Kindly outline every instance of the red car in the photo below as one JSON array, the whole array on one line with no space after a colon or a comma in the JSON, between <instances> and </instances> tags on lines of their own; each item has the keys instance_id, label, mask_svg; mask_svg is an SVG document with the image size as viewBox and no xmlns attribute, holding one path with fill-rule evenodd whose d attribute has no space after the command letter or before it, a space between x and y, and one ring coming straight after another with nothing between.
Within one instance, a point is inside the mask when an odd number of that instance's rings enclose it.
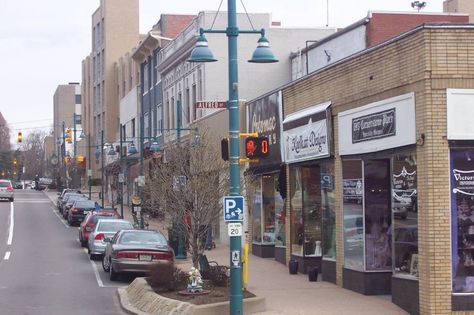
<instances>
[{"instance_id":1,"label":"red car","mask_svg":"<svg viewBox=\"0 0 474 315\"><path fill-rule=\"evenodd\" d=\"M103 209L101 210L90 211L84 219L80 225L79 230L79 239L81 246L86 247L88 243L89 234L93 230L99 219L108 218L121 218L117 211L113 210L105 210Z\"/></svg>"}]
</instances>

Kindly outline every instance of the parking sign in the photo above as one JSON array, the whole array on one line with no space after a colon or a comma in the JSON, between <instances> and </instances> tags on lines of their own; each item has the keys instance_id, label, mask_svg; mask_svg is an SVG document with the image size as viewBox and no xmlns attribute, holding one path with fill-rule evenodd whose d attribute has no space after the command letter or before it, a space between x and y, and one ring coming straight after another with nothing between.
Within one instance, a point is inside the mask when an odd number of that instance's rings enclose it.
<instances>
[{"instance_id":1,"label":"parking sign","mask_svg":"<svg viewBox=\"0 0 474 315\"><path fill-rule=\"evenodd\" d=\"M243 221L244 207L244 200L243 196L225 196L223 200L224 206L224 220L227 221Z\"/></svg>"}]
</instances>

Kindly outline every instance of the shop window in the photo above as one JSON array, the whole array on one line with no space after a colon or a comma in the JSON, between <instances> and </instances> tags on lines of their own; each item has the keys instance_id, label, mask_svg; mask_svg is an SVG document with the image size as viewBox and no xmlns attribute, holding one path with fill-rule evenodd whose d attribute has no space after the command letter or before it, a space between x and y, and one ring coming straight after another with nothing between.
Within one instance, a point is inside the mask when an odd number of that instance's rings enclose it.
<instances>
[{"instance_id":1,"label":"shop window","mask_svg":"<svg viewBox=\"0 0 474 315\"><path fill-rule=\"evenodd\" d=\"M417 168L415 155L398 155L393 158L392 171L392 211L394 227L393 232L394 260L393 265L395 274L411 275L418 278L418 238L417 197Z\"/></svg>"},{"instance_id":2,"label":"shop window","mask_svg":"<svg viewBox=\"0 0 474 315\"><path fill-rule=\"evenodd\" d=\"M275 197L279 195L275 188L275 176L271 174L269 175L263 175L262 178L262 226L263 224L262 243L265 244L275 244Z\"/></svg>"},{"instance_id":3,"label":"shop window","mask_svg":"<svg viewBox=\"0 0 474 315\"><path fill-rule=\"evenodd\" d=\"M450 169L451 187L450 191L451 197L452 250L452 269L453 293L474 293L474 164L472 160L474 157L474 148L464 148L462 149L452 149L450 153Z\"/></svg>"},{"instance_id":4,"label":"shop window","mask_svg":"<svg viewBox=\"0 0 474 315\"><path fill-rule=\"evenodd\" d=\"M252 206L252 230L253 232L252 239L254 243L262 243L262 223L261 219L262 213L262 195L261 182L260 177L256 177L258 178L251 183L251 194L253 199Z\"/></svg>"},{"instance_id":5,"label":"shop window","mask_svg":"<svg viewBox=\"0 0 474 315\"><path fill-rule=\"evenodd\" d=\"M370 160L364 161L364 173L365 235L366 271L379 271L392 270L391 229L391 206L390 165L390 159L383 159L381 160Z\"/></svg>"},{"instance_id":6,"label":"shop window","mask_svg":"<svg viewBox=\"0 0 474 315\"><path fill-rule=\"evenodd\" d=\"M285 228L286 224L286 214L284 206L284 201L278 189L278 174L273 175L274 191L274 197L275 219L275 246L284 247L286 246L286 232Z\"/></svg>"},{"instance_id":7,"label":"shop window","mask_svg":"<svg viewBox=\"0 0 474 315\"><path fill-rule=\"evenodd\" d=\"M322 224L323 230L323 254L324 258L336 259L336 233L335 210L334 178L333 163L330 168L327 164L321 164L321 204L323 220Z\"/></svg>"},{"instance_id":8,"label":"shop window","mask_svg":"<svg viewBox=\"0 0 474 315\"><path fill-rule=\"evenodd\" d=\"M364 270L364 243L363 196L364 186L362 166L362 161L358 160L348 160L342 162L343 170L343 217L344 239L344 266L349 269L360 270Z\"/></svg>"},{"instance_id":9,"label":"shop window","mask_svg":"<svg viewBox=\"0 0 474 315\"><path fill-rule=\"evenodd\" d=\"M321 241L322 237L321 228L322 221L321 200L321 191L320 168L316 166L311 167L294 167L290 168L291 199L290 200L292 216L292 254L297 255L311 256L318 257L322 256L322 246Z\"/></svg>"}]
</instances>

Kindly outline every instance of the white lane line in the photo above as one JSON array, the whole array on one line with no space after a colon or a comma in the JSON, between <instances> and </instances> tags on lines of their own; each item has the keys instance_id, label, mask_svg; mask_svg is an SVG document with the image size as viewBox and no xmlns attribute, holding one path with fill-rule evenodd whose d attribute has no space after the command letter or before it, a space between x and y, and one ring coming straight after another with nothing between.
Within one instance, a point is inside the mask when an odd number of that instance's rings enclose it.
<instances>
[{"instance_id":1,"label":"white lane line","mask_svg":"<svg viewBox=\"0 0 474 315\"><path fill-rule=\"evenodd\" d=\"M104 284L100 276L98 268L96 264L93 260L90 260L95 277L99 287L106 288L111 288L126 287L124 286L118 286L104 285ZM83 248L84 252L89 256L87 253L87 249L85 248Z\"/></svg>"},{"instance_id":2,"label":"white lane line","mask_svg":"<svg viewBox=\"0 0 474 315\"><path fill-rule=\"evenodd\" d=\"M7 245L11 245L12 243L13 238L14 220L14 206L12 201L10 204L11 205L10 214L10 218L9 235L7 241Z\"/></svg>"},{"instance_id":3,"label":"white lane line","mask_svg":"<svg viewBox=\"0 0 474 315\"><path fill-rule=\"evenodd\" d=\"M12 252L8 251L5 253L4 260L9 260L11 253Z\"/></svg>"},{"instance_id":4,"label":"white lane line","mask_svg":"<svg viewBox=\"0 0 474 315\"><path fill-rule=\"evenodd\" d=\"M57 216L60 221L66 228L70 228L59 215L57 211L53 208L51 207L52 212Z\"/></svg>"}]
</instances>

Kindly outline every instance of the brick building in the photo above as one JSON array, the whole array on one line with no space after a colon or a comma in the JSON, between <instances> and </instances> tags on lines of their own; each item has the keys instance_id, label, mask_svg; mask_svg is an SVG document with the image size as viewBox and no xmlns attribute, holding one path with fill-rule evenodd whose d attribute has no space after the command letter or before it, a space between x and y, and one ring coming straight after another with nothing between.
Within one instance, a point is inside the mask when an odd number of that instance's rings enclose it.
<instances>
[{"instance_id":1,"label":"brick building","mask_svg":"<svg viewBox=\"0 0 474 315\"><path fill-rule=\"evenodd\" d=\"M428 23L330 65L281 88L283 106L282 153L286 166L286 195L283 214L286 218L285 233L286 261L297 260L303 272L315 264L322 269L323 279L364 294L392 294L392 301L413 314L449 314L474 310L471 238L472 187L469 175L474 171L472 162L474 130L467 117L473 117L474 26L466 25L432 24Z\"/></svg>"}]
</instances>

